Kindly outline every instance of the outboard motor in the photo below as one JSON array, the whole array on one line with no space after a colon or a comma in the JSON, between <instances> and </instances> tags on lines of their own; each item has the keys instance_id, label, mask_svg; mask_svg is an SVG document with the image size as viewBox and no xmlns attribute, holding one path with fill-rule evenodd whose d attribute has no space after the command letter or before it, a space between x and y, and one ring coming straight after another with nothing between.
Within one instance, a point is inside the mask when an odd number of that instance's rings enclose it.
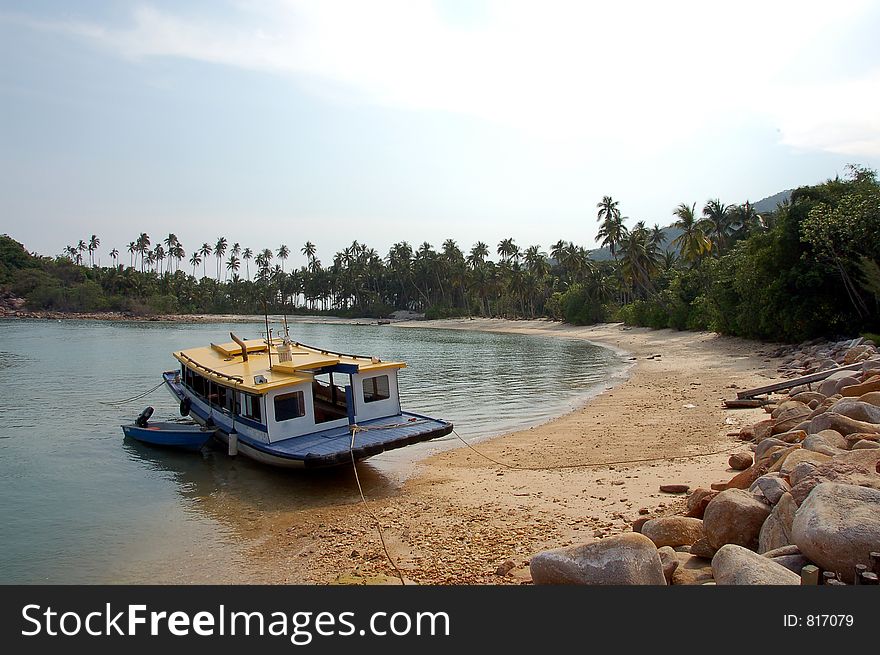
<instances>
[{"instance_id":1,"label":"outboard motor","mask_svg":"<svg viewBox=\"0 0 880 655\"><path fill-rule=\"evenodd\" d=\"M154 409L152 406L147 406L139 415L135 421L135 425L142 428L147 428L149 418L153 415Z\"/></svg>"}]
</instances>

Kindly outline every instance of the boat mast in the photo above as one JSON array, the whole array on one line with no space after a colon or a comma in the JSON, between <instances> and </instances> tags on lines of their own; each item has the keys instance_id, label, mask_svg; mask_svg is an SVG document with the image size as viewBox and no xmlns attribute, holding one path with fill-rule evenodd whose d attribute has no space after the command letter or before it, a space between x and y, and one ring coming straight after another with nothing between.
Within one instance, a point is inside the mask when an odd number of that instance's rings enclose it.
<instances>
[{"instance_id":1,"label":"boat mast","mask_svg":"<svg viewBox=\"0 0 880 655\"><path fill-rule=\"evenodd\" d=\"M271 358L271 338L268 321L268 316L266 300L263 298L264 313L266 332L267 353L268 357L269 369L270 371L272 367Z\"/></svg>"}]
</instances>

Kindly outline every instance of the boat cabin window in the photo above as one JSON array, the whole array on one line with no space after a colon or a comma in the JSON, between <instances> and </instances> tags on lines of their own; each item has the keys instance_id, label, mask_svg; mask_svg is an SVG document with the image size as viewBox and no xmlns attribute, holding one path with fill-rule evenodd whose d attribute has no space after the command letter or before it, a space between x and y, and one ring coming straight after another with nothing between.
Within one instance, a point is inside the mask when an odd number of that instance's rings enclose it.
<instances>
[{"instance_id":1,"label":"boat cabin window","mask_svg":"<svg viewBox=\"0 0 880 655\"><path fill-rule=\"evenodd\" d=\"M258 422L262 422L260 397L243 392L240 394L241 402L238 411L240 415L250 418Z\"/></svg>"},{"instance_id":2,"label":"boat cabin window","mask_svg":"<svg viewBox=\"0 0 880 655\"><path fill-rule=\"evenodd\" d=\"M231 413L233 409L234 395L234 391L224 386L212 382L211 385L212 394L211 403L221 409Z\"/></svg>"},{"instance_id":3,"label":"boat cabin window","mask_svg":"<svg viewBox=\"0 0 880 655\"><path fill-rule=\"evenodd\" d=\"M292 393L276 396L274 400L275 408L275 418L276 422L280 422L304 416L305 414L304 395L302 391L298 391Z\"/></svg>"},{"instance_id":4,"label":"boat cabin window","mask_svg":"<svg viewBox=\"0 0 880 655\"><path fill-rule=\"evenodd\" d=\"M344 387L336 385L333 373L315 375L312 386L315 424L347 418L348 414L345 391Z\"/></svg>"},{"instance_id":5,"label":"boat cabin window","mask_svg":"<svg viewBox=\"0 0 880 655\"><path fill-rule=\"evenodd\" d=\"M364 402L369 403L388 399L390 396L389 379L387 375L383 375L364 379L363 382L363 390Z\"/></svg>"}]
</instances>

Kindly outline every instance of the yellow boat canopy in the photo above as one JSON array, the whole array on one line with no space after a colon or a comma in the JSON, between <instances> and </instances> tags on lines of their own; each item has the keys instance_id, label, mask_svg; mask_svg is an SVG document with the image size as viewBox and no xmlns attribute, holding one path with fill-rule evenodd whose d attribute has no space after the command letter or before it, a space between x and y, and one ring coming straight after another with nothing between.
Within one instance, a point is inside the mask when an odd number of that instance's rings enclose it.
<instances>
[{"instance_id":1,"label":"yellow boat canopy","mask_svg":"<svg viewBox=\"0 0 880 655\"><path fill-rule=\"evenodd\" d=\"M341 373L366 373L390 369L399 369L407 366L402 362L386 362L374 357L347 355L319 349L293 342L286 347L280 339L273 339L270 345L263 339L242 340L242 345L232 342L188 349L173 353L174 357L189 369L220 384L254 394L264 394L271 390L313 381L315 373L322 369L339 367ZM242 358L243 347L247 352L247 362ZM271 350L271 368L269 363Z\"/></svg>"}]
</instances>

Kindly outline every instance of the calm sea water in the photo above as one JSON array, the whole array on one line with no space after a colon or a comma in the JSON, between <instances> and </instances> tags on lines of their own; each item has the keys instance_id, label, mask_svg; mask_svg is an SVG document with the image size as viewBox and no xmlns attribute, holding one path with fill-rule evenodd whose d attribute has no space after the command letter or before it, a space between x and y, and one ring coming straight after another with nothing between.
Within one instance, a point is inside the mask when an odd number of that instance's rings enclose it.
<instances>
[{"instance_id":1,"label":"calm sea water","mask_svg":"<svg viewBox=\"0 0 880 655\"><path fill-rule=\"evenodd\" d=\"M242 581L229 573L236 569L249 518L258 513L355 502L357 493L349 470L314 472L280 471L210 449L201 454L184 454L155 449L124 439L119 425L130 421L148 404L155 408L154 420L177 417L177 403L162 388L141 401L112 407L100 403L130 397L159 383L161 371L175 368L172 350L228 340L229 330L248 338L260 337L261 324L214 324L0 321L0 583L98 583L105 582ZM579 340L462 331L298 322L292 326L291 337L309 345L406 361L409 366L400 373L403 408L453 421L459 434L470 440L542 422L579 405L590 394L604 389L623 369L619 355ZM413 462L435 451L461 444L453 437L380 455L367 461L361 476L370 495L390 494L413 467ZM205 576L221 559L226 575Z\"/></svg>"}]
</instances>

